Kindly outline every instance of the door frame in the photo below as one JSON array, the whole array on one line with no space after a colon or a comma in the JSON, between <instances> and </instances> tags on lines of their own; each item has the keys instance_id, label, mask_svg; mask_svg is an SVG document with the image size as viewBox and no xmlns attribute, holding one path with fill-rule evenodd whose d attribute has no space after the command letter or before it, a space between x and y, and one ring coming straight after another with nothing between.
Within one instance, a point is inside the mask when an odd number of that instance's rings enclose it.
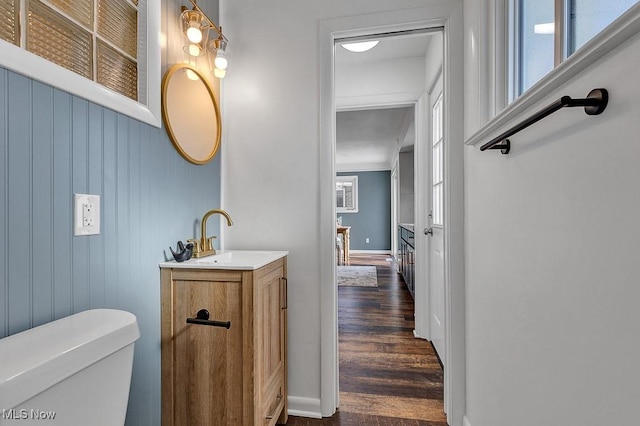
<instances>
[{"instance_id":1,"label":"door frame","mask_svg":"<svg viewBox=\"0 0 640 426\"><path fill-rule=\"evenodd\" d=\"M325 284L320 288L321 360L320 370L321 386L321 416L332 416L339 405L337 303L336 269L335 254L336 215L334 198L335 178L335 140L334 39L424 28L443 28L444 50L445 131L449 142L445 148L445 223L449 224L445 237L445 303L446 327L445 401L448 423L452 426L462 426L466 410L464 240L463 147L464 149L462 117L464 92L463 87L463 18L461 2L419 8L339 18L321 21L319 27L320 126L319 153L319 208L320 282Z\"/></svg>"},{"instance_id":2,"label":"door frame","mask_svg":"<svg viewBox=\"0 0 640 426\"><path fill-rule=\"evenodd\" d=\"M398 233L397 229L398 225L398 215L399 193L398 189L399 185L398 181L399 177L399 162L397 156L396 156L390 173L391 187L391 257L397 261L398 249Z\"/></svg>"},{"instance_id":3,"label":"door frame","mask_svg":"<svg viewBox=\"0 0 640 426\"><path fill-rule=\"evenodd\" d=\"M423 229L428 226L425 214L430 205L431 189L429 184L431 180L430 153L430 123L427 117L428 111L428 95L425 90L417 101L415 109L415 119L416 133L414 149L414 204L415 251L417 260L415 264L415 298L414 337L423 339L431 340L430 331L430 320L431 316L429 300L430 291L428 274L430 265L429 244L423 233Z\"/></svg>"}]
</instances>

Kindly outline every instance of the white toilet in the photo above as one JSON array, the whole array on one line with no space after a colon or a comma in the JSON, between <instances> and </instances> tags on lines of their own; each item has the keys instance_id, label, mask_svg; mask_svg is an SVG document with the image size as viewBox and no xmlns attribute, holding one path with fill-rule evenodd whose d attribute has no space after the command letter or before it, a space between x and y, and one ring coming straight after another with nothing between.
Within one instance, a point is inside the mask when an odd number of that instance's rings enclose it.
<instances>
[{"instance_id":1,"label":"white toilet","mask_svg":"<svg viewBox=\"0 0 640 426\"><path fill-rule=\"evenodd\" d=\"M0 425L37 425L83 426L90 425L119 426L124 424L129 394L133 360L134 343L140 336L136 318L133 314L124 311L105 309L97 309L82 312L8 337L0 340Z\"/></svg>"}]
</instances>

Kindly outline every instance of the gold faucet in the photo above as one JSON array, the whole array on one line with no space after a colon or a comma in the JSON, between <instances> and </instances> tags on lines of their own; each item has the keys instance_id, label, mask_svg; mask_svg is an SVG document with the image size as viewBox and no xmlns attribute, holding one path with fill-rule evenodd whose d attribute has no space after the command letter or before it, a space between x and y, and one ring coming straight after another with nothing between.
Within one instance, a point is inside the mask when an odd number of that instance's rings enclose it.
<instances>
[{"instance_id":1,"label":"gold faucet","mask_svg":"<svg viewBox=\"0 0 640 426\"><path fill-rule=\"evenodd\" d=\"M232 226L233 222L229 214L225 211L221 209L214 209L205 213L201 222L201 236L200 240L192 239L188 240L188 242L192 242L194 246L193 253L193 257L198 258L204 257L217 254L213 246L213 239L218 238L215 236L207 237L206 228L206 222L210 216L217 213L220 214L226 218L228 226Z\"/></svg>"}]
</instances>

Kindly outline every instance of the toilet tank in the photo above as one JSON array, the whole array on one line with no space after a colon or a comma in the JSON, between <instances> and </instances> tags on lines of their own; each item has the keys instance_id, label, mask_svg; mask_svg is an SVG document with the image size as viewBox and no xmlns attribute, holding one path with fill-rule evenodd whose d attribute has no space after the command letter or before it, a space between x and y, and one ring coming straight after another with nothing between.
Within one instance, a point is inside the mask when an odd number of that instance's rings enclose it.
<instances>
[{"instance_id":1,"label":"toilet tank","mask_svg":"<svg viewBox=\"0 0 640 426\"><path fill-rule=\"evenodd\" d=\"M32 424L69 426L102 425L106 426L123 425L126 414L132 369L134 343L140 336L136 318L132 313L109 309L97 309L78 313L5 338L0 340L0 425L27 425Z\"/></svg>"}]
</instances>

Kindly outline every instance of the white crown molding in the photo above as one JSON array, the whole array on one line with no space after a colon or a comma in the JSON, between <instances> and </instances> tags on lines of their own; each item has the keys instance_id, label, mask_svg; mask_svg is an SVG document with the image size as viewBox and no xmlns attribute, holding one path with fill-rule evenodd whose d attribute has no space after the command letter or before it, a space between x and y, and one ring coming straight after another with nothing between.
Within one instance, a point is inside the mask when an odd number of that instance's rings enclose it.
<instances>
[{"instance_id":1,"label":"white crown molding","mask_svg":"<svg viewBox=\"0 0 640 426\"><path fill-rule=\"evenodd\" d=\"M349 172L359 172L382 171L390 171L391 169L390 164L376 164L372 163L366 164L361 163L357 164L344 164L342 165L336 164L336 173Z\"/></svg>"}]
</instances>

